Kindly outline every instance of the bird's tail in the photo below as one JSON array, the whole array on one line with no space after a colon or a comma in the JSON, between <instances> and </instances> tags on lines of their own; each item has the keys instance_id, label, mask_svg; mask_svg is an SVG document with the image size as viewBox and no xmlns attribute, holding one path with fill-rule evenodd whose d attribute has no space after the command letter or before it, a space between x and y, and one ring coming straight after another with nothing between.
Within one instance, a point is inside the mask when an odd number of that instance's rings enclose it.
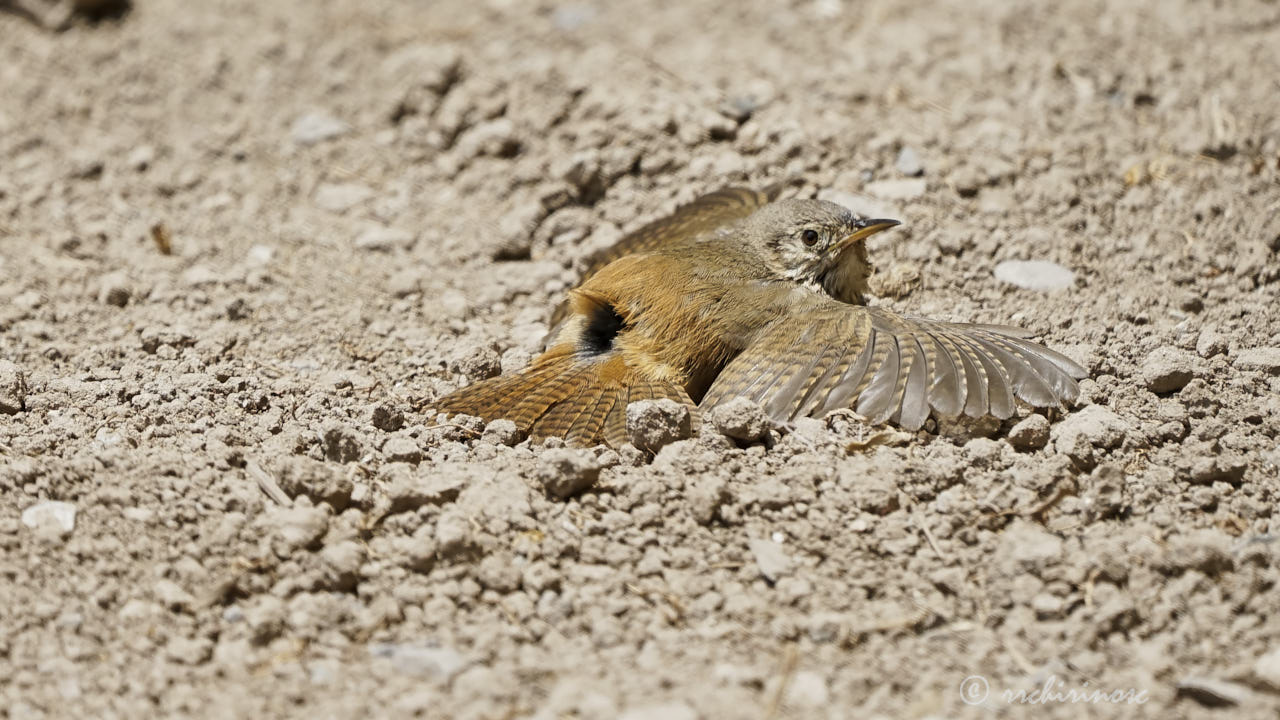
<instances>
[{"instance_id":1,"label":"bird's tail","mask_svg":"<svg viewBox=\"0 0 1280 720\"><path fill-rule=\"evenodd\" d=\"M486 380L461 389L441 399L434 408L439 412L477 416L486 421L505 419L513 421L521 431L534 438L560 437L572 444L588 446L604 443L617 447L627 442L626 409L628 404L639 400L667 398L684 404L696 418L696 408L683 388L671 382L646 378L627 365L617 352L586 357L573 351L572 345L562 344L547 351L527 367L516 373Z\"/></svg>"}]
</instances>

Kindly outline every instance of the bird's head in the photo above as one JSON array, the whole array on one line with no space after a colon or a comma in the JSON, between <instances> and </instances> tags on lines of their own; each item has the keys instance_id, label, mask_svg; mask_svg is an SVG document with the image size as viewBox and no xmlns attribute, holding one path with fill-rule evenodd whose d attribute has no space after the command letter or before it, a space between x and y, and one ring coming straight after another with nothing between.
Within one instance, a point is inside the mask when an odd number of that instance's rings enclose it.
<instances>
[{"instance_id":1,"label":"bird's head","mask_svg":"<svg viewBox=\"0 0 1280 720\"><path fill-rule=\"evenodd\" d=\"M838 301L863 305L871 268L865 245L866 237L900 224L897 220L860 218L846 208L830 202L810 199L788 199L766 205L751 216L744 225L744 233L748 241L761 256L770 272L777 277L820 290Z\"/></svg>"}]
</instances>

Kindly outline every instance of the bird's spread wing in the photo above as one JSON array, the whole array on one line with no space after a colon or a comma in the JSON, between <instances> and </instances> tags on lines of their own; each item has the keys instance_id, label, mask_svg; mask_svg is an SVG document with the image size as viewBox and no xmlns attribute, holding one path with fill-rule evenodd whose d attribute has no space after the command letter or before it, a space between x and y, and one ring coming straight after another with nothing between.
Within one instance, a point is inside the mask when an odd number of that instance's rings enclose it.
<instances>
[{"instance_id":1,"label":"bird's spread wing","mask_svg":"<svg viewBox=\"0 0 1280 720\"><path fill-rule=\"evenodd\" d=\"M805 416L819 417L838 408L851 408L876 423L891 421L909 430L920 429L930 415L980 417L989 414L1004 420L1013 414L1015 397L1040 408L1073 401L1078 394L1077 380L1088 372L1065 356L1029 340L1023 330L1003 326L954 324L900 316L880 309L841 304L827 298L817 298L772 324L720 372L701 402L707 408L741 395L757 402L776 420L786 421Z\"/></svg>"}]
</instances>

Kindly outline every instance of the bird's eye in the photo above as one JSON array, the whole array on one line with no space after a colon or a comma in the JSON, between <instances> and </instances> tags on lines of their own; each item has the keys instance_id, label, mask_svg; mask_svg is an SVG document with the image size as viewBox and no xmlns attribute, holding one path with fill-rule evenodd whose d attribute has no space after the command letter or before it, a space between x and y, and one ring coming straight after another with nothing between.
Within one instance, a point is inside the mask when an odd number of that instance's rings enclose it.
<instances>
[{"instance_id":1,"label":"bird's eye","mask_svg":"<svg viewBox=\"0 0 1280 720\"><path fill-rule=\"evenodd\" d=\"M816 245L820 238L819 233L813 229L807 229L802 232L801 237L803 244L807 247L812 247Z\"/></svg>"}]
</instances>

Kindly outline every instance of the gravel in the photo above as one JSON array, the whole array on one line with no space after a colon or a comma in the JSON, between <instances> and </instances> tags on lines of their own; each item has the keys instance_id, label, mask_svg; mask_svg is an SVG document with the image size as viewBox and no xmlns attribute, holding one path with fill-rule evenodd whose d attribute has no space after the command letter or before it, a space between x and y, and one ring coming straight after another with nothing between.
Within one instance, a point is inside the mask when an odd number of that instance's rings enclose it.
<instances>
[{"instance_id":1,"label":"gravel","mask_svg":"<svg viewBox=\"0 0 1280 720\"><path fill-rule=\"evenodd\" d=\"M905 0L879 20L884 32L855 32L864 21L849 3L591 4L591 19L566 32L554 27L555 5L508 3L487 14L464 3L136 3L138 11L59 34L1 15L6 98L0 105L0 703L12 717L368 716L495 718L966 716L958 688L972 674L1003 690L1037 687L1051 674L1071 686L1146 690L1142 706L1090 704L1103 717L1275 717L1274 618L1280 617L1279 375L1274 140L1280 99L1259 91L1280 69L1230 4L1182 3L1156 33L1130 33L1144 13L1127 3L937 6ZM1018 325L1090 369L1077 404L1004 422L945 421L913 435L872 428L845 414L763 429L755 407L688 422L693 435L655 451L572 447L522 437L510 422L438 420L433 403L477 378L524 366L542 347L549 316L591 253L678 205L726 183L816 195L905 222L866 243L878 278L868 303L923 318ZM1030 292L993 276L1003 259L1052 260L1076 275L1058 292ZM54 501L77 509L73 531L29 528L24 511ZM1250 690L1177 687L1190 676ZM615 42L624 27L656 64ZM1034 714L1079 715L1077 705L1033 708ZM1234 695L1236 705L1202 708L1202 697ZM904 149L916 151L924 175L908 174ZM1001 43L962 42L1004 27ZM684 434L657 412L650 428Z\"/></svg>"}]
</instances>

